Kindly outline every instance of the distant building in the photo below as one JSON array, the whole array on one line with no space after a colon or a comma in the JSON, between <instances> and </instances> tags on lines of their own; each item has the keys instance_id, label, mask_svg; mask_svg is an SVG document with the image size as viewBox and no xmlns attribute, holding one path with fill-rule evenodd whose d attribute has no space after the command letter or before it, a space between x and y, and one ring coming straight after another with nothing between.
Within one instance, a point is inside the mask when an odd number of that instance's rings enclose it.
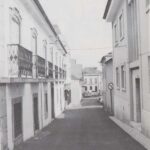
<instances>
[{"instance_id":1,"label":"distant building","mask_svg":"<svg viewBox=\"0 0 150 150\"><path fill-rule=\"evenodd\" d=\"M114 113L114 103L113 88L113 62L112 53L110 53L102 57L101 61L100 62L102 66L102 84L103 82L102 88L103 86L102 91L102 97L104 105L105 110L112 114Z\"/></svg>"},{"instance_id":2,"label":"distant building","mask_svg":"<svg viewBox=\"0 0 150 150\"><path fill-rule=\"evenodd\" d=\"M101 78L101 72L95 67L86 67L88 68L84 68L82 72L83 74L83 81L82 85L83 89L83 94L89 93L89 97L91 94L91 96L93 95L97 96L95 95L99 95L100 91L101 82L100 78L101 80L100 76ZM88 94L87 95L88 97Z\"/></svg>"},{"instance_id":3,"label":"distant building","mask_svg":"<svg viewBox=\"0 0 150 150\"><path fill-rule=\"evenodd\" d=\"M80 104L82 97L82 84L81 86L82 80L82 66L81 64L77 64L76 61L77 60L71 59L71 103L75 105L76 105Z\"/></svg>"}]
</instances>

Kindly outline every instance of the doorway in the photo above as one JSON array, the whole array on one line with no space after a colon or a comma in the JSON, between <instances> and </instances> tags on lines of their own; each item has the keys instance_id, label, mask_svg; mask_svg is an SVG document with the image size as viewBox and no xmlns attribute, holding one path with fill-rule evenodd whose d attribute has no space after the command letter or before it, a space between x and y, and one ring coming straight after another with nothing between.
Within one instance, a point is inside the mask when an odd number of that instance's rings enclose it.
<instances>
[{"instance_id":1,"label":"doorway","mask_svg":"<svg viewBox=\"0 0 150 150\"><path fill-rule=\"evenodd\" d=\"M34 123L34 132L36 133L39 129L39 118L38 105L38 94L34 94L33 97L33 109Z\"/></svg>"},{"instance_id":2,"label":"doorway","mask_svg":"<svg viewBox=\"0 0 150 150\"><path fill-rule=\"evenodd\" d=\"M138 78L135 79L136 87L136 116L135 120L138 122L141 122L141 106L140 93L140 79Z\"/></svg>"},{"instance_id":3,"label":"doorway","mask_svg":"<svg viewBox=\"0 0 150 150\"><path fill-rule=\"evenodd\" d=\"M54 83L51 83L51 103L52 117L54 120L55 116L55 111L54 106L55 108L54 104L55 106L54 101Z\"/></svg>"},{"instance_id":4,"label":"doorway","mask_svg":"<svg viewBox=\"0 0 150 150\"><path fill-rule=\"evenodd\" d=\"M132 95L133 95L132 97L132 101L131 105L132 105L131 109L132 117L132 121L136 122L137 123L141 123L141 95L140 95L141 93L140 84L139 71L137 70L133 70L132 73L132 92L133 90Z\"/></svg>"},{"instance_id":5,"label":"doorway","mask_svg":"<svg viewBox=\"0 0 150 150\"><path fill-rule=\"evenodd\" d=\"M23 132L22 125L23 127L22 120L22 98L20 97L18 98L13 99L13 103L12 106L13 104L12 110L13 108L13 130L14 144L16 145L20 144L23 140Z\"/></svg>"}]
</instances>

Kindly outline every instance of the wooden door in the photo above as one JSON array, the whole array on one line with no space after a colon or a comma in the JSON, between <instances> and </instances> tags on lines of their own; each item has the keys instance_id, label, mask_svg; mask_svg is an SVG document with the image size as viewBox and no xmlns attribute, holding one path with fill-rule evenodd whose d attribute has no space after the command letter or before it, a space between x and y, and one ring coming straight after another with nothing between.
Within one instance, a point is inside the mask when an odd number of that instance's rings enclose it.
<instances>
[{"instance_id":1,"label":"wooden door","mask_svg":"<svg viewBox=\"0 0 150 150\"><path fill-rule=\"evenodd\" d=\"M34 122L34 130L35 132L39 130L39 118L38 105L38 95L34 95L33 98L33 108Z\"/></svg>"}]
</instances>

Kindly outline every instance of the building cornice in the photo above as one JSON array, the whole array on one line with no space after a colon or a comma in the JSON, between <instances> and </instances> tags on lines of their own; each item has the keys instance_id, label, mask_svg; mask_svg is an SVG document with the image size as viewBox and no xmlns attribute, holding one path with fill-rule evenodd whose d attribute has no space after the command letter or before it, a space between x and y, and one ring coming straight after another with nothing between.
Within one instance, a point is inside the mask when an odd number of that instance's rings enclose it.
<instances>
[{"instance_id":1,"label":"building cornice","mask_svg":"<svg viewBox=\"0 0 150 150\"><path fill-rule=\"evenodd\" d=\"M43 8L39 1L40 0L33 0L36 5L40 11L44 18L47 23L52 31L56 38L60 44L65 53L67 53L67 51L64 46L62 42L56 32L51 22L46 14L46 13Z\"/></svg>"},{"instance_id":2,"label":"building cornice","mask_svg":"<svg viewBox=\"0 0 150 150\"><path fill-rule=\"evenodd\" d=\"M106 6L103 17L103 19L106 19L108 13L112 0L108 0Z\"/></svg>"},{"instance_id":3,"label":"building cornice","mask_svg":"<svg viewBox=\"0 0 150 150\"><path fill-rule=\"evenodd\" d=\"M122 1L123 0L108 0L107 3L103 17L103 19L105 19L107 20L105 21L112 22L115 15L118 10L119 7Z\"/></svg>"}]
</instances>

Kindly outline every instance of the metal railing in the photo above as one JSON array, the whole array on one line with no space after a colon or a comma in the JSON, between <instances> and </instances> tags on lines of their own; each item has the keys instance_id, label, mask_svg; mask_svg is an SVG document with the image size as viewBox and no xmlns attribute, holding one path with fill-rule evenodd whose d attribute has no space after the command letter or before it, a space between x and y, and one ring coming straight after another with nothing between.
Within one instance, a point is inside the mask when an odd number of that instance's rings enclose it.
<instances>
[{"instance_id":1,"label":"metal railing","mask_svg":"<svg viewBox=\"0 0 150 150\"><path fill-rule=\"evenodd\" d=\"M9 57L9 75L12 77L32 77L32 52L30 51L18 44L10 44L8 45Z\"/></svg>"},{"instance_id":2,"label":"metal railing","mask_svg":"<svg viewBox=\"0 0 150 150\"><path fill-rule=\"evenodd\" d=\"M46 63L45 59L39 56L37 56L37 71L38 69L37 73L38 71L38 76L41 77L45 77L46 75Z\"/></svg>"},{"instance_id":3,"label":"metal railing","mask_svg":"<svg viewBox=\"0 0 150 150\"><path fill-rule=\"evenodd\" d=\"M53 78L53 63L49 62L48 63L48 77Z\"/></svg>"}]
</instances>

